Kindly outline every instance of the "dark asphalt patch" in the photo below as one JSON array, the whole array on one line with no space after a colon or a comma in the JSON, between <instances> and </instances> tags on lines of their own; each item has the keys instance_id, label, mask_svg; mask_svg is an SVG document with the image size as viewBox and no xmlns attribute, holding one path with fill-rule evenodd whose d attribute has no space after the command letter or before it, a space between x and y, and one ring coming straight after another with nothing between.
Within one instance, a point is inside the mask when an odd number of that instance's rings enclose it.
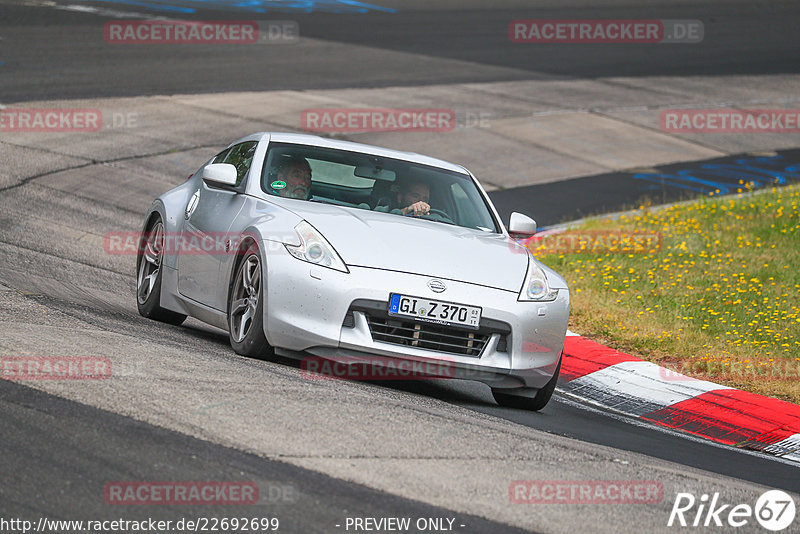
<instances>
[{"instance_id":1,"label":"dark asphalt patch","mask_svg":"<svg viewBox=\"0 0 800 534\"><path fill-rule=\"evenodd\" d=\"M770 457L746 453L732 447L720 446L673 432L666 432L650 425L632 424L630 418L614 416L600 409L590 409L566 398L557 390L551 402L539 412L499 407L493 400L489 388L481 384L459 380L396 381L383 387L426 396L542 431L572 439L632 452L731 477L794 492L800 492L800 467L777 461Z\"/></svg>"},{"instance_id":2,"label":"dark asphalt patch","mask_svg":"<svg viewBox=\"0 0 800 534\"><path fill-rule=\"evenodd\" d=\"M489 195L504 221L508 221L510 214L515 211L531 216L542 227L590 216L636 208L647 203L658 205L701 197L719 189L721 194L730 194L746 187L738 182L752 182L754 190L771 184L784 185L800 181L800 149L776 151L775 156L766 156L743 154L712 159L655 167L656 172L616 172L577 178L557 182L493 191Z\"/></svg>"},{"instance_id":3,"label":"dark asphalt patch","mask_svg":"<svg viewBox=\"0 0 800 534\"><path fill-rule=\"evenodd\" d=\"M177 520L204 518L279 518L279 532L345 532L345 518L411 518L412 527L405 532L419 532L414 526L418 518L452 518L454 532L495 533L520 533L525 531L502 524L409 500L276 461L228 448L38 391L17 383L0 380L0 420L4 421L0 444L0 517L28 519L35 523L41 518L71 520ZM103 490L108 483L125 482L217 481L255 482L259 488L259 501L251 505L107 505ZM497 490L505 495L507 487Z\"/></svg>"}]
</instances>

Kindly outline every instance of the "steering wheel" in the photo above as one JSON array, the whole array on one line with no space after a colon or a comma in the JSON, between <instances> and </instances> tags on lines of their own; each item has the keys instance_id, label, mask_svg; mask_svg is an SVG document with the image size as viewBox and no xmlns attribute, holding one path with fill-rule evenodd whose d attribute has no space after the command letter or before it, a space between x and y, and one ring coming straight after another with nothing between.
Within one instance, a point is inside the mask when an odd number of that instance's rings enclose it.
<instances>
[{"instance_id":1,"label":"steering wheel","mask_svg":"<svg viewBox=\"0 0 800 534\"><path fill-rule=\"evenodd\" d=\"M439 220L446 223L455 224L453 220L449 216L447 213L442 210L437 209L433 208L429 208L429 213L421 217L427 217L434 216L434 220Z\"/></svg>"}]
</instances>

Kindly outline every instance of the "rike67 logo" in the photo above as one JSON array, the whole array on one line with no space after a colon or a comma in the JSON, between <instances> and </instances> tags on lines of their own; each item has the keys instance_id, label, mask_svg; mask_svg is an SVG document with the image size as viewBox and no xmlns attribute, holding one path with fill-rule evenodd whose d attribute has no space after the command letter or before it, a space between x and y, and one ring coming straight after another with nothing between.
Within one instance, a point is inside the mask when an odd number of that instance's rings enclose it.
<instances>
[{"instance_id":1,"label":"rike67 logo","mask_svg":"<svg viewBox=\"0 0 800 534\"><path fill-rule=\"evenodd\" d=\"M701 495L699 499L690 493L677 493L668 521L666 526L693 527L717 527L736 528L751 524L753 519L765 529L776 532L784 530L794 523L796 512L796 506L792 496L780 490L771 490L762 494L756 501L755 506L748 504L733 504L721 502L719 493Z\"/></svg>"}]
</instances>

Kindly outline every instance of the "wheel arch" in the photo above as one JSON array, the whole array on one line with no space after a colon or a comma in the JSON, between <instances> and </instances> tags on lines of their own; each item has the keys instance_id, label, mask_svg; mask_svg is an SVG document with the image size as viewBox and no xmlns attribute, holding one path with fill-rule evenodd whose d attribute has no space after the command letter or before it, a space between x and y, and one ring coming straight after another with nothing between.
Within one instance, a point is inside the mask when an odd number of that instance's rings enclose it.
<instances>
[{"instance_id":1,"label":"wheel arch","mask_svg":"<svg viewBox=\"0 0 800 534\"><path fill-rule=\"evenodd\" d=\"M142 232L146 232L155 222L156 218L160 218L163 222L165 218L162 212L158 209L152 206L146 217L142 228Z\"/></svg>"},{"instance_id":2,"label":"wheel arch","mask_svg":"<svg viewBox=\"0 0 800 534\"><path fill-rule=\"evenodd\" d=\"M257 229L250 227L242 233L243 237L236 248L234 261L232 262L228 277L225 306L226 316L230 313L230 305L231 293L235 280L236 272L244 259L246 251L253 245L257 246L261 263L262 273L261 277L262 293L265 294L266 276L266 256L264 248L261 244L263 241L260 233Z\"/></svg>"}]
</instances>

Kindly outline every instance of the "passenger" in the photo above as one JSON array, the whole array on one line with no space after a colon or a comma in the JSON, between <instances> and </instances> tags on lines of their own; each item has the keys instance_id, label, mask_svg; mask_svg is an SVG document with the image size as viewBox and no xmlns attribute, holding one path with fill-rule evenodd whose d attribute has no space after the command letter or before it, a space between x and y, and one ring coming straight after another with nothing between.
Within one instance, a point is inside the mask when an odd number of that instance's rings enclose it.
<instances>
[{"instance_id":1,"label":"passenger","mask_svg":"<svg viewBox=\"0 0 800 534\"><path fill-rule=\"evenodd\" d=\"M312 173L311 168L308 162L305 158L294 156L282 158L278 165L277 176L277 182L283 182L284 187L275 187L276 181L269 185L281 197L306 200L310 197Z\"/></svg>"}]
</instances>

